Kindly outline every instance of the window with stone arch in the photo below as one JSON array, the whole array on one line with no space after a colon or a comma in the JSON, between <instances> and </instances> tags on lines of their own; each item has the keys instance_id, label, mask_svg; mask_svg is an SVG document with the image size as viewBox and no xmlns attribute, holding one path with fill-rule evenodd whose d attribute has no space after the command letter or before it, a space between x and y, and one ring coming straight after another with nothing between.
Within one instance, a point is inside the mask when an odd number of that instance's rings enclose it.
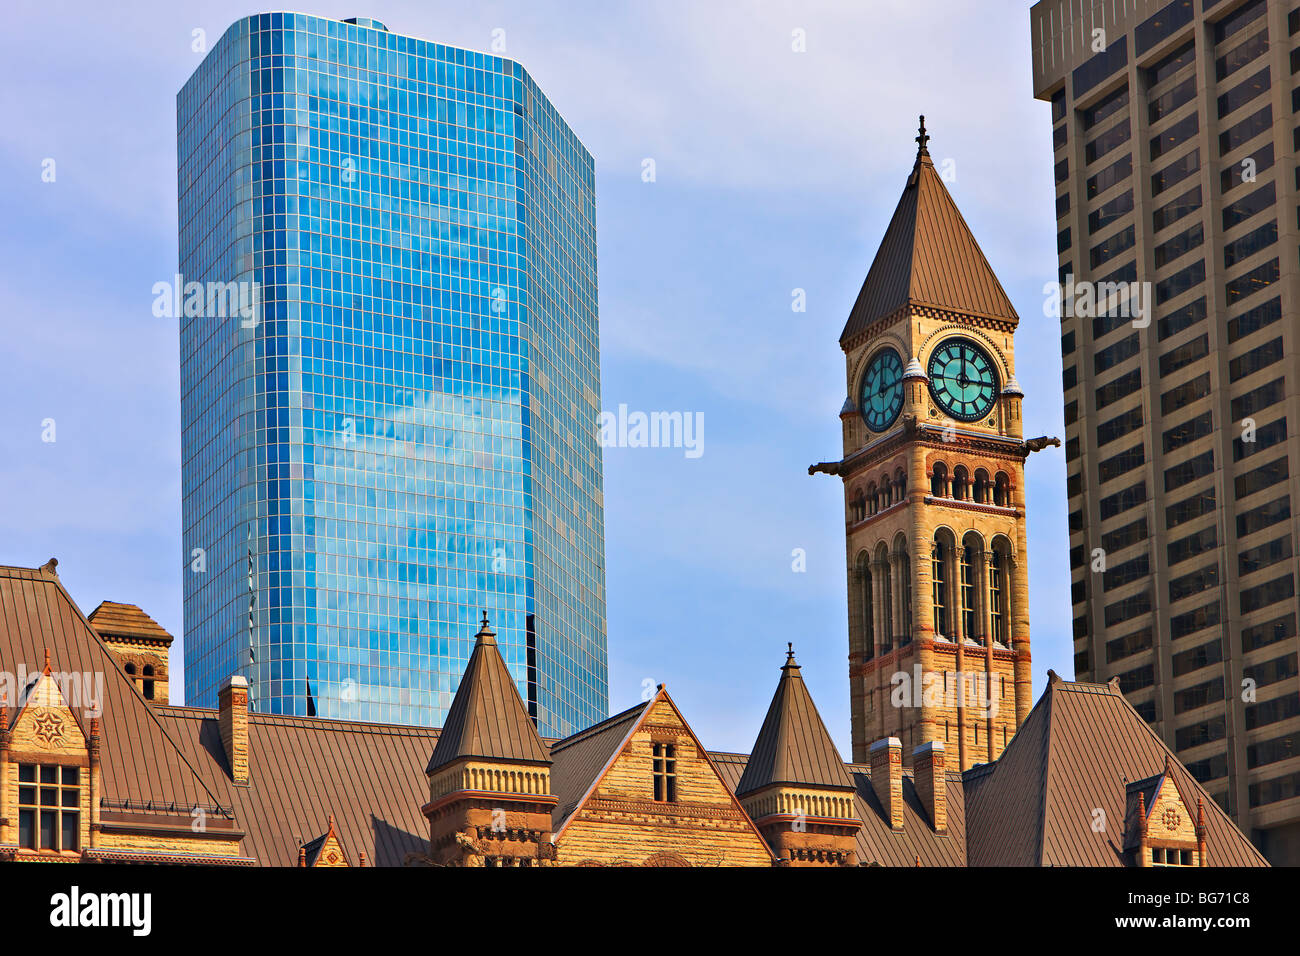
<instances>
[{"instance_id":1,"label":"window with stone arch","mask_svg":"<svg viewBox=\"0 0 1300 956\"><path fill-rule=\"evenodd\" d=\"M976 582L977 564L982 554L983 542L981 538L976 532L970 531L963 537L959 555L959 589L962 632L962 637L979 640L982 644L983 634L978 612L979 608Z\"/></svg>"},{"instance_id":2,"label":"window with stone arch","mask_svg":"<svg viewBox=\"0 0 1300 956\"><path fill-rule=\"evenodd\" d=\"M992 637L995 642L1004 646L1010 646L1010 621L1011 617L1010 594L1011 544L1005 536L999 535L993 539L988 561L988 596Z\"/></svg>"},{"instance_id":3,"label":"window with stone arch","mask_svg":"<svg viewBox=\"0 0 1300 956\"><path fill-rule=\"evenodd\" d=\"M888 549L883 542L877 546L876 557L877 569L881 579L879 593L879 613L882 632L879 636L881 653L888 653L894 649L894 619L892 601L892 588L893 584Z\"/></svg>"},{"instance_id":4,"label":"window with stone arch","mask_svg":"<svg viewBox=\"0 0 1300 956\"><path fill-rule=\"evenodd\" d=\"M947 467L945 463L941 462L935 462L932 468L931 475L931 493L933 497L946 497L947 471Z\"/></svg>"},{"instance_id":5,"label":"window with stone arch","mask_svg":"<svg viewBox=\"0 0 1300 956\"><path fill-rule=\"evenodd\" d=\"M1010 483L1009 478L1005 472L999 471L994 478L993 489L993 503L998 506L1003 507L1010 507Z\"/></svg>"},{"instance_id":6,"label":"window with stone arch","mask_svg":"<svg viewBox=\"0 0 1300 956\"><path fill-rule=\"evenodd\" d=\"M932 543L932 595L933 617L932 624L936 637L951 641L950 612L948 596L948 589L952 581L952 557L955 544L952 534L945 529L941 529L935 533Z\"/></svg>"},{"instance_id":7,"label":"window with stone arch","mask_svg":"<svg viewBox=\"0 0 1300 956\"><path fill-rule=\"evenodd\" d=\"M952 498L959 500L967 500L969 495L969 485L970 481L968 469L963 465L958 465L953 468L952 483Z\"/></svg>"},{"instance_id":8,"label":"window with stone arch","mask_svg":"<svg viewBox=\"0 0 1300 956\"><path fill-rule=\"evenodd\" d=\"M912 639L912 598L911 587L912 575L906 537L901 533L894 538L894 550L898 572L899 602L901 617L898 630L900 647L910 644Z\"/></svg>"},{"instance_id":9,"label":"window with stone arch","mask_svg":"<svg viewBox=\"0 0 1300 956\"><path fill-rule=\"evenodd\" d=\"M990 500L990 484L988 472L982 468L978 468L975 472L973 491L973 499L976 503L987 504Z\"/></svg>"},{"instance_id":10,"label":"window with stone arch","mask_svg":"<svg viewBox=\"0 0 1300 956\"><path fill-rule=\"evenodd\" d=\"M855 584L857 591L855 605L859 618L859 631L861 635L861 647L864 661L875 657L873 579L868 552L864 551L858 555L855 571Z\"/></svg>"}]
</instances>

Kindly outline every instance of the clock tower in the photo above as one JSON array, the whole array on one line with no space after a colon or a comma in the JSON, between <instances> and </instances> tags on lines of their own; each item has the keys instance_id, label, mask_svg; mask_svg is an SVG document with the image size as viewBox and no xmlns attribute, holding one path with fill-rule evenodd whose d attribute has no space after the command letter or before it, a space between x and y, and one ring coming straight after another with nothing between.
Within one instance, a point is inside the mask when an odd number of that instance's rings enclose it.
<instances>
[{"instance_id":1,"label":"clock tower","mask_svg":"<svg viewBox=\"0 0 1300 956\"><path fill-rule=\"evenodd\" d=\"M958 769L996 760L1032 706L1023 465L1028 454L1059 439L1022 439L1021 390L1014 376L1014 337L1019 317L933 165L922 116L915 165L839 340L846 357L847 397L841 413L844 458L808 469L841 477L845 493L853 760L866 763L873 741L899 737L906 764L915 752L941 745Z\"/></svg>"}]
</instances>

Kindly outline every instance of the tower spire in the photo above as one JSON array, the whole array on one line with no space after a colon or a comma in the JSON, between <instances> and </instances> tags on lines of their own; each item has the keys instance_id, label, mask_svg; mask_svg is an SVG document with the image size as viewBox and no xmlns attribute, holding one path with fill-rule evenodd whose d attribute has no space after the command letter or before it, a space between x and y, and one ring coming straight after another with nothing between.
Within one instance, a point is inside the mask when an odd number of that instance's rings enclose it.
<instances>
[{"instance_id":1,"label":"tower spire","mask_svg":"<svg viewBox=\"0 0 1300 956\"><path fill-rule=\"evenodd\" d=\"M919 129L918 136L914 139L918 144L918 160L922 156L929 156L927 145L930 137L926 130L924 114L919 116Z\"/></svg>"}]
</instances>

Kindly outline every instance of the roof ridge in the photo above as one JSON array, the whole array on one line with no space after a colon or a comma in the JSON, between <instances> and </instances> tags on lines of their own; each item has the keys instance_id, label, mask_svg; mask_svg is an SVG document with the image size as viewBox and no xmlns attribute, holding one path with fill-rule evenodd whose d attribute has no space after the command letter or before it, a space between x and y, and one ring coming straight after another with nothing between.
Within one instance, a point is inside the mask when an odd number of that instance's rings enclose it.
<instances>
[{"instance_id":1,"label":"roof ridge","mask_svg":"<svg viewBox=\"0 0 1300 956\"><path fill-rule=\"evenodd\" d=\"M620 720L625 719L635 711L644 710L650 701L639 703L617 714L607 717L600 721L557 741L549 747L552 752L582 741L595 733L608 728Z\"/></svg>"},{"instance_id":2,"label":"roof ridge","mask_svg":"<svg viewBox=\"0 0 1300 956\"><path fill-rule=\"evenodd\" d=\"M667 695L661 683L656 693L649 701L642 702L639 715L632 715L637 708L630 708L616 717L635 716L629 728L621 736L597 772L575 800L563 809L564 815L558 830L552 840L557 842L573 817L589 798L622 752L660 695ZM616 725L612 717L603 722L605 730L612 730ZM684 727L686 721L682 718Z\"/></svg>"},{"instance_id":3,"label":"roof ridge","mask_svg":"<svg viewBox=\"0 0 1300 956\"><path fill-rule=\"evenodd\" d=\"M1050 757L1052 749L1052 698L1059 681L1049 681L1048 692L1044 694L1040 702L1045 703L1044 718L1047 722L1044 731L1044 738L1041 755L1042 768L1039 777L1041 781L1039 812L1037 814L1037 830L1036 845L1039 865L1046 865L1046 820L1050 787L1049 776L1052 765Z\"/></svg>"},{"instance_id":4,"label":"roof ridge","mask_svg":"<svg viewBox=\"0 0 1300 956\"><path fill-rule=\"evenodd\" d=\"M392 724L342 718L320 717L264 713L250 711L248 716L251 722L298 726L303 728L332 731L339 728L331 725L345 725L359 732L391 734L397 736L423 736L440 733L442 728L429 726ZM152 707L159 713L179 719L218 719L219 709L181 704L165 704Z\"/></svg>"},{"instance_id":5,"label":"roof ridge","mask_svg":"<svg viewBox=\"0 0 1300 956\"><path fill-rule=\"evenodd\" d=\"M127 677L115 654L110 651L103 639L91 624L66 589L57 574L48 575L38 572L39 577L35 579L54 586L63 597L111 665L111 669L128 687L135 696L143 710L172 748L176 756L189 770L199 788L208 795L212 806L222 806L221 799L209 789L206 781L190 761L185 752L171 735L153 707L143 697L139 689Z\"/></svg>"}]
</instances>

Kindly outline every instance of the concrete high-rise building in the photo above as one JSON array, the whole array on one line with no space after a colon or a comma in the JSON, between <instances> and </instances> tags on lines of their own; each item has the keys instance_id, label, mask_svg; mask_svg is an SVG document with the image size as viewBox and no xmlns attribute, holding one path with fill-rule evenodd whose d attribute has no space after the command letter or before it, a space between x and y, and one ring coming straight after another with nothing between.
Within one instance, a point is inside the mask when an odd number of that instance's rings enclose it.
<instances>
[{"instance_id":1,"label":"concrete high-rise building","mask_svg":"<svg viewBox=\"0 0 1300 956\"><path fill-rule=\"evenodd\" d=\"M1292 0L1042 0L1030 12L1034 94L1051 103L1062 307L1061 318L1076 673L1082 681L1117 679L1132 704L1274 863L1300 864L1300 721L1295 540L1300 528L1300 393L1297 389L1300 301L1297 153L1300 149L1300 5Z\"/></svg>"},{"instance_id":2,"label":"concrete high-rise building","mask_svg":"<svg viewBox=\"0 0 1300 956\"><path fill-rule=\"evenodd\" d=\"M178 96L181 393L186 701L210 707L232 673L247 679L252 707L261 712L440 726L473 648L474 626L485 609L497 625L499 650L543 736L565 736L606 717L608 711L593 159L524 69L510 60L395 34L377 22L274 13L239 19L215 44Z\"/></svg>"}]
</instances>

